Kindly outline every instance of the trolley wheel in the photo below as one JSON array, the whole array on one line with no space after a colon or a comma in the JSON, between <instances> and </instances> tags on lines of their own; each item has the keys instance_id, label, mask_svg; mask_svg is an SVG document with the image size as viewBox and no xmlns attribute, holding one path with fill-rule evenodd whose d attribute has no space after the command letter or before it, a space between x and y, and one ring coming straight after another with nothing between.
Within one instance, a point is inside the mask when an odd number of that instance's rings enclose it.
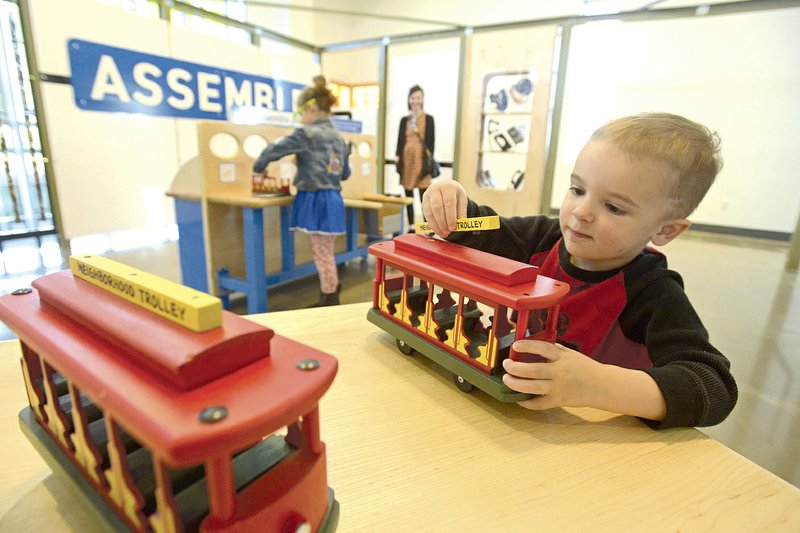
<instances>
[{"instance_id":1,"label":"trolley wheel","mask_svg":"<svg viewBox=\"0 0 800 533\"><path fill-rule=\"evenodd\" d=\"M466 393L472 392L475 388L475 386L467 381L462 377L456 374L453 374L453 380L458 389Z\"/></svg>"},{"instance_id":2,"label":"trolley wheel","mask_svg":"<svg viewBox=\"0 0 800 533\"><path fill-rule=\"evenodd\" d=\"M414 353L414 349L408 344L401 340L402 339L397 338L396 343L398 350L405 355L411 355Z\"/></svg>"}]
</instances>

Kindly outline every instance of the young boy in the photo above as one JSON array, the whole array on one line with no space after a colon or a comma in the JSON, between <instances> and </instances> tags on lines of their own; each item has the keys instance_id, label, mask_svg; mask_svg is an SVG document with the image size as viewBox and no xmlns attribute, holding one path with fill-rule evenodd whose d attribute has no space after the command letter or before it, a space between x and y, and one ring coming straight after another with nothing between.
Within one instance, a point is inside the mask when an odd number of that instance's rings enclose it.
<instances>
[{"instance_id":1,"label":"young boy","mask_svg":"<svg viewBox=\"0 0 800 533\"><path fill-rule=\"evenodd\" d=\"M680 276L667 268L666 258L647 244L664 246L691 226L686 218L700 203L721 167L718 136L701 125L672 114L646 113L614 120L594 132L578 157L557 220L542 216L501 218L500 230L475 233L453 233L456 218L495 215L492 209L469 200L462 186L454 181L434 182L423 197L423 214L437 235L471 247L539 266L542 275L567 282L572 288L561 306L557 344L528 340L516 341L516 351L541 355L547 362L530 363L504 360L504 384L517 391L539 395L519 404L534 410L563 406L588 406L639 417L653 427L708 426L722 422L737 402L737 387L729 369L729 361L709 343L708 334L686 296Z\"/></svg>"}]
</instances>

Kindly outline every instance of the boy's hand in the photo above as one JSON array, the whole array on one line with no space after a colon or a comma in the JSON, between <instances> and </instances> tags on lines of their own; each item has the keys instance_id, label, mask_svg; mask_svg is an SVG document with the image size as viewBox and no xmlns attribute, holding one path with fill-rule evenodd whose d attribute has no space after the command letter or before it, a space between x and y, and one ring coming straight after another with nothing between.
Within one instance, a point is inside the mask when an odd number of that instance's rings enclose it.
<instances>
[{"instance_id":1,"label":"boy's hand","mask_svg":"<svg viewBox=\"0 0 800 533\"><path fill-rule=\"evenodd\" d=\"M518 352L537 354L548 360L548 362L528 363L507 359L503 361L503 368L509 373L503 376L503 382L510 388L519 392L541 395L521 402L518 404L532 410L540 410L565 406L575 407L594 406L595 390L601 382L600 375L604 365L576 351L557 344L533 340L521 340L514 343L513 347Z\"/></svg>"},{"instance_id":2,"label":"boy's hand","mask_svg":"<svg viewBox=\"0 0 800 533\"><path fill-rule=\"evenodd\" d=\"M591 407L658 421L666 417L666 403L659 387L650 375L640 370L624 368L613 365L600 363L581 353L558 344L532 340L520 340L513 344L515 351L537 354L549 361L538 363L528 363L507 359L502 362L507 374L503 376L503 382L510 388L519 392L541 395L518 403L523 407L534 410L542 410L554 407Z\"/></svg>"},{"instance_id":3,"label":"boy's hand","mask_svg":"<svg viewBox=\"0 0 800 533\"><path fill-rule=\"evenodd\" d=\"M456 229L456 219L467 217L467 195L465 189L458 182L451 180L443 180L432 184L426 191L422 199L423 215L433 231L442 238L446 238L450 233Z\"/></svg>"}]
</instances>

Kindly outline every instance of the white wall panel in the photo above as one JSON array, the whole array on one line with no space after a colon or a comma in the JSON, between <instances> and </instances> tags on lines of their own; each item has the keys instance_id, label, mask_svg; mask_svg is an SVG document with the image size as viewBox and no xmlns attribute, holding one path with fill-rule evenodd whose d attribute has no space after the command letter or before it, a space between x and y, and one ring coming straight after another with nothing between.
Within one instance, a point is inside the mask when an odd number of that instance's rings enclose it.
<instances>
[{"instance_id":1,"label":"white wall panel","mask_svg":"<svg viewBox=\"0 0 800 533\"><path fill-rule=\"evenodd\" d=\"M258 54L258 68L257 72L263 76L292 81L306 85L310 85L314 76L320 73L319 64L315 52L263 39Z\"/></svg>"},{"instance_id":2,"label":"white wall panel","mask_svg":"<svg viewBox=\"0 0 800 533\"><path fill-rule=\"evenodd\" d=\"M53 140L51 154L63 223L62 232L67 238L83 235L135 228L158 228L174 223L173 201L164 195L178 169L173 118L135 116L119 113L87 113L73 105L71 86L48 84L43 86L43 96L50 135Z\"/></svg>"},{"instance_id":3,"label":"white wall panel","mask_svg":"<svg viewBox=\"0 0 800 533\"><path fill-rule=\"evenodd\" d=\"M216 36L200 34L192 30L173 25L170 27L169 44L169 56L186 61L211 66L215 66L221 69L250 73L256 73L259 65L258 50L253 46L243 46Z\"/></svg>"},{"instance_id":4,"label":"white wall panel","mask_svg":"<svg viewBox=\"0 0 800 533\"><path fill-rule=\"evenodd\" d=\"M117 47L134 49L141 52L169 56L168 26L164 21L139 17L126 12L121 9L104 5L90 0L70 0L68 5L62 0L34 0L28 2L31 11L32 29L35 41L37 60L40 72L66 76L70 75L67 41L74 38L106 44Z\"/></svg>"},{"instance_id":5,"label":"white wall panel","mask_svg":"<svg viewBox=\"0 0 800 533\"><path fill-rule=\"evenodd\" d=\"M389 62L387 85L387 103L385 149L387 159L394 159L396 150L398 130L401 118L408 114L407 102L409 89L414 85L420 85L423 89L425 97L424 110L434 116L436 131L435 157L438 161L453 162L458 92L458 72L460 52L460 40L456 38L449 38L422 42L415 42L391 45L388 52ZM396 172L388 172L385 177L385 188L387 192L402 193L402 189L399 185Z\"/></svg>"},{"instance_id":6,"label":"white wall panel","mask_svg":"<svg viewBox=\"0 0 800 533\"><path fill-rule=\"evenodd\" d=\"M577 153L595 128L611 118L643 111L669 111L703 123L720 134L725 167L703 202L691 218L698 223L793 233L800 205L800 182L795 178L800 156L795 144L800 136L800 73L795 52L800 48L800 8L711 17L628 23L593 23L573 29L552 205L558 207L568 186L568 178Z\"/></svg>"}]
</instances>

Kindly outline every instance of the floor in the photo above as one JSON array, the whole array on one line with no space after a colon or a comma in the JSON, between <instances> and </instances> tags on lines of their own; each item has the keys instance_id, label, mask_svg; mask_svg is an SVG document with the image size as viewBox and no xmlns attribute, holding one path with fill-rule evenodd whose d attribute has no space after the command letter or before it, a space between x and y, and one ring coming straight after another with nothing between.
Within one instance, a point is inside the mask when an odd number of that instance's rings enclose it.
<instances>
[{"instance_id":1,"label":"floor","mask_svg":"<svg viewBox=\"0 0 800 533\"><path fill-rule=\"evenodd\" d=\"M688 293L711 335L712 342L729 357L740 389L739 403L727 420L713 428L703 428L704 432L800 488L800 388L800 305L799 274L784 270L788 245L777 242L690 232L665 247L671 267L682 274ZM64 268L57 242L54 237L44 237L40 245L33 239L3 242L0 276L0 295L29 286L32 280L46 273ZM130 251L105 253L108 257L174 281L180 281L180 270L176 242ZM314 276L268 290L269 310L276 311L306 307L318 302L318 282ZM340 268L342 304L371 300L373 264L354 261ZM243 298L232 298L231 305L235 312L246 313L246 303ZM14 335L0 323L0 339L12 339Z\"/></svg>"}]
</instances>

